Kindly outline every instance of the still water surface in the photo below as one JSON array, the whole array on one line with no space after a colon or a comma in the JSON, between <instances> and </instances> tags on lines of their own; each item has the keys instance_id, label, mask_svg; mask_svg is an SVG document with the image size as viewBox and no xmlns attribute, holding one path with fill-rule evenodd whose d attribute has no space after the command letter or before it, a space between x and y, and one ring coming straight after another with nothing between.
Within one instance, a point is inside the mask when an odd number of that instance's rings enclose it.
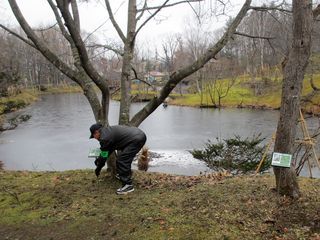
<instances>
[{"instance_id":1,"label":"still water surface","mask_svg":"<svg viewBox=\"0 0 320 240\"><path fill-rule=\"evenodd\" d=\"M94 167L92 159L87 158L88 149L100 146L96 140L89 140L89 126L95 121L88 103L84 96L79 94L42 95L42 99L24 110L24 113L32 115L30 120L20 125L14 130L4 132L0 134L0 158L5 164L6 169L23 170L64 170L90 168ZM225 109L221 110L211 109L200 109L187 107L169 106L164 109L161 105L154 113L141 124L140 128L147 133L147 145L151 151L161 154L161 157L153 160L150 165L150 171L154 171L190 175L194 175L208 170L205 164L193 158L187 150L203 147L206 140L220 138L224 139L237 135L248 137L260 133L269 140L275 130L279 115L279 111L271 111L240 109ZM111 102L110 111L110 125L117 124L119 109L119 102ZM141 103L132 105L132 113L136 112L145 104Z\"/></svg>"}]
</instances>

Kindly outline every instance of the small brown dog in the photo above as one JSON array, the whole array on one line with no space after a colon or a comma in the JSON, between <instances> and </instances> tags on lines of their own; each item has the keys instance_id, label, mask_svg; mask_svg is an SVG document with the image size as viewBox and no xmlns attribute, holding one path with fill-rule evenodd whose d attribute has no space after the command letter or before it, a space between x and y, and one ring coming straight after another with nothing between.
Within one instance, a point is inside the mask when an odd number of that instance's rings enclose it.
<instances>
[{"instance_id":1,"label":"small brown dog","mask_svg":"<svg viewBox=\"0 0 320 240\"><path fill-rule=\"evenodd\" d=\"M149 157L148 148L144 146L142 149L140 154L138 158L138 170L145 171L147 171L149 166Z\"/></svg>"}]
</instances>

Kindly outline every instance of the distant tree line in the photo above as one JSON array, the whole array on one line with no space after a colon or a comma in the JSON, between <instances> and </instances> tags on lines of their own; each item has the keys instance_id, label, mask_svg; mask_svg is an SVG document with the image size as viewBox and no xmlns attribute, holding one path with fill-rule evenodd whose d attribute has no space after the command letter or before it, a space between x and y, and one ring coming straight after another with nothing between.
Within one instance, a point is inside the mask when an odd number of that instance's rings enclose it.
<instances>
[{"instance_id":1,"label":"distant tree line","mask_svg":"<svg viewBox=\"0 0 320 240\"><path fill-rule=\"evenodd\" d=\"M208 92L211 97L211 103L216 104L214 94L218 95L218 102L232 85L236 76L247 73L251 78L252 87L257 94L261 93L263 88L268 87L268 84L261 85L257 78L282 80L281 63L288 53L292 36L291 29L292 15L287 11L272 10L272 4L267 11L250 11L242 21L233 38L217 56L217 60L207 63L205 67L185 79L182 83L191 82L194 87L190 88L190 92L198 92L202 99L204 93ZM48 85L56 86L74 83L69 78L58 70L35 49L6 31L2 30L0 34L0 46L2 50L0 54L0 91L1 97L16 93L21 87L39 87ZM194 24L183 34L169 34L164 38L161 46L157 46L155 51L150 54L150 50L136 50L133 61L137 76L141 80L145 74L152 71L166 72L168 75L181 67L194 61L212 44L212 39L218 39L222 33L223 29L210 33L201 31L201 24ZM98 71L106 75L114 87L119 87L121 67L122 63L121 52L99 45L92 35L87 41L90 57ZM46 29L38 29L37 35L66 62L72 63L73 57L67 42L56 26ZM218 80L230 77L230 81L222 92ZM319 41L319 26L315 25L313 33L314 42ZM312 51L315 55L320 52L320 44L313 44ZM20 27L15 29L20 35L25 35ZM313 64L313 70L318 71L317 64ZM179 86L174 90L179 92ZM204 98L200 102L205 103Z\"/></svg>"}]
</instances>

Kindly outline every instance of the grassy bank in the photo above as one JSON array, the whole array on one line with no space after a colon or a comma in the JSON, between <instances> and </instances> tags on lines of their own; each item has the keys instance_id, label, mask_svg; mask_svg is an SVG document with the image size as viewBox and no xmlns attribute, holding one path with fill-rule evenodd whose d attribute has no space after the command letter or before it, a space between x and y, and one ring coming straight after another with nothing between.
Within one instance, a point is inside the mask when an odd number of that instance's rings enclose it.
<instances>
[{"instance_id":1,"label":"grassy bank","mask_svg":"<svg viewBox=\"0 0 320 240\"><path fill-rule=\"evenodd\" d=\"M278 79L273 79L263 80L258 77L253 85L252 80L249 76L240 76L235 81L235 83L228 92L227 96L221 99L221 103L223 107L245 107L254 108L273 109L277 109L280 107L282 82ZM200 94L196 93L197 94L182 94L184 95L175 94L169 95L173 98L169 103L174 105L189 106L199 107L201 104L201 99ZM312 100L315 104L308 103L304 105L304 109L309 112L313 112L320 113L320 108L318 105L320 102L320 96L315 96ZM309 80L311 76L306 76L303 85L303 97L312 91L312 89ZM213 105L212 101L208 93L204 93L202 97L202 105ZM316 73L313 77L315 85L320 87L320 75ZM226 89L227 84L229 80L225 79L220 80L222 84L222 89ZM216 92L215 97L215 104L218 104L218 96ZM259 91L255 90L259 88Z\"/></svg>"},{"instance_id":2,"label":"grassy bank","mask_svg":"<svg viewBox=\"0 0 320 240\"><path fill-rule=\"evenodd\" d=\"M0 131L1 133L2 125L4 124L8 121L5 115L8 113L16 111L20 109L24 108L38 99L38 95L39 95L38 91L33 90L31 89L27 89L29 90L25 90L21 93L14 96L6 97L0 97Z\"/></svg>"},{"instance_id":3,"label":"grassy bank","mask_svg":"<svg viewBox=\"0 0 320 240\"><path fill-rule=\"evenodd\" d=\"M275 179L271 176L226 178L222 176L202 177L185 177L150 173L134 172L136 191L126 196L116 196L115 191L120 184L104 173L98 181L91 170L81 171L51 172L0 172L0 235L4 239L193 239L320 239L320 180L300 178L299 183L304 196L297 202L292 202L289 198L279 196L272 189Z\"/></svg>"},{"instance_id":4,"label":"grassy bank","mask_svg":"<svg viewBox=\"0 0 320 240\"><path fill-rule=\"evenodd\" d=\"M1 97L0 100L0 115L20 109L25 107L38 99L39 93L37 90L29 89L24 89L23 92L14 96L5 97Z\"/></svg>"}]
</instances>

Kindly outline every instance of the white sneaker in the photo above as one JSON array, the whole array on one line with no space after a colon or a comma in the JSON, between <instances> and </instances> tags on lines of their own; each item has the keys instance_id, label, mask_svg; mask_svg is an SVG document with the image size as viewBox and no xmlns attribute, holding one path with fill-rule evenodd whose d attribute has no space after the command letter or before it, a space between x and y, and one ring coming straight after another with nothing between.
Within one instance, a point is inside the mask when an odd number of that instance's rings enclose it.
<instances>
[{"instance_id":1,"label":"white sneaker","mask_svg":"<svg viewBox=\"0 0 320 240\"><path fill-rule=\"evenodd\" d=\"M125 184L122 188L117 189L116 193L119 195L123 195L134 191L134 189L133 185L129 184Z\"/></svg>"}]
</instances>

